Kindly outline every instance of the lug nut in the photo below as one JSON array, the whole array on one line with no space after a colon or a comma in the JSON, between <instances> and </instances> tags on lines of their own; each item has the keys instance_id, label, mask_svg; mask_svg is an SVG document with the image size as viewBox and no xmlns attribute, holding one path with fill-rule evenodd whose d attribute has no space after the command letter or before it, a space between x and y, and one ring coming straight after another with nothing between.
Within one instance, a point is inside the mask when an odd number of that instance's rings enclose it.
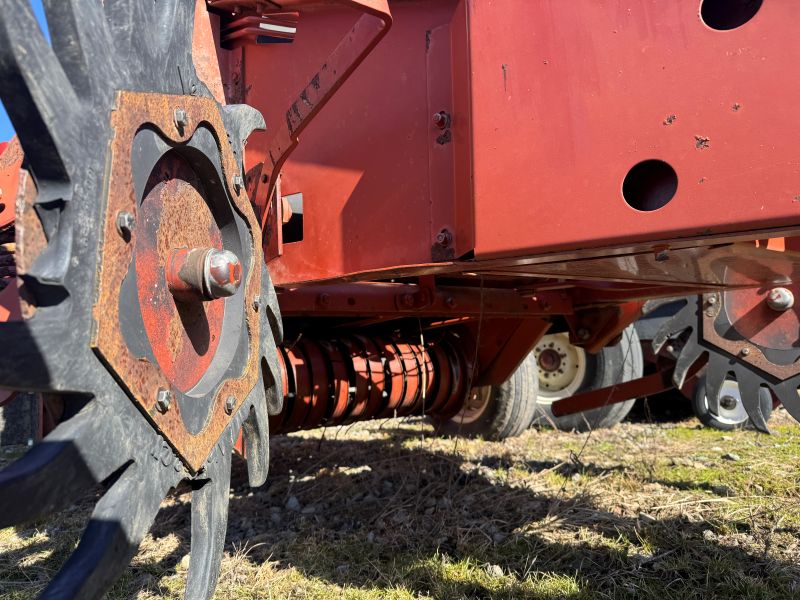
<instances>
[{"instance_id":1,"label":"lug nut","mask_svg":"<svg viewBox=\"0 0 800 600\"><path fill-rule=\"evenodd\" d=\"M177 300L186 302L201 300L211 300L233 296L241 285L242 266L236 254L226 250L203 248L187 249L186 248L171 251L167 264L167 282L169 290Z\"/></svg>"},{"instance_id":2,"label":"lug nut","mask_svg":"<svg viewBox=\"0 0 800 600\"><path fill-rule=\"evenodd\" d=\"M781 287L771 289L766 300L770 309L781 312L791 309L794 304L794 295L789 289Z\"/></svg>"},{"instance_id":3,"label":"lug nut","mask_svg":"<svg viewBox=\"0 0 800 600\"><path fill-rule=\"evenodd\" d=\"M172 395L171 391L163 389L159 389L157 394L156 405L158 411L162 413L166 413L169 409L171 405Z\"/></svg>"}]
</instances>

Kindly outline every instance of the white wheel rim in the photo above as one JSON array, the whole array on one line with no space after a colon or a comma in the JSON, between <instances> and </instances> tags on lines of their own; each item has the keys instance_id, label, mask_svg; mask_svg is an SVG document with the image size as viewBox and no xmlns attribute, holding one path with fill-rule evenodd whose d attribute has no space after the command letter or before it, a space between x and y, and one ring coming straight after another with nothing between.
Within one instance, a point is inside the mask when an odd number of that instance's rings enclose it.
<instances>
[{"instance_id":1,"label":"white wheel rim","mask_svg":"<svg viewBox=\"0 0 800 600\"><path fill-rule=\"evenodd\" d=\"M703 401L706 412L711 415L721 423L729 425L740 425L748 420L748 416L741 399L738 383L729 379L724 381L720 388L719 397L719 412L715 413L711 411L708 405L708 397L704 396ZM765 392L769 393L768 391L759 389L759 395Z\"/></svg>"},{"instance_id":2,"label":"white wheel rim","mask_svg":"<svg viewBox=\"0 0 800 600\"><path fill-rule=\"evenodd\" d=\"M557 333L543 336L534 349L534 355L537 365L539 384L539 403L549 404L557 400L574 395L583 383L586 375L586 354L584 349L570 344L568 333Z\"/></svg>"}]
</instances>

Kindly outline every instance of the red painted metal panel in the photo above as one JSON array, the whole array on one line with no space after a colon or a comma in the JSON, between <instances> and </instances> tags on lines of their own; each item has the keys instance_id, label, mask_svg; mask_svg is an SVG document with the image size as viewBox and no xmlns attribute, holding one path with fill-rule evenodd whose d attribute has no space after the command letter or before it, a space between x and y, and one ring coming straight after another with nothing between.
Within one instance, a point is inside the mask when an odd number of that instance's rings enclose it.
<instances>
[{"instance_id":1,"label":"red painted metal panel","mask_svg":"<svg viewBox=\"0 0 800 600\"><path fill-rule=\"evenodd\" d=\"M793 100L800 92L800 80L787 76L800 60L800 47L794 25L800 17L800 4L789 0L766 1L753 19L736 30L718 31L705 26L699 15L700 1L625 0L525 1L472 0L470 5L472 84L472 110L477 256L532 254L562 249L608 246L630 241L698 235L800 223L800 163L795 142L800 126ZM679 181L676 197L663 208L649 213L635 211L622 200L621 184L631 166L646 159L663 159L676 170Z\"/></svg>"},{"instance_id":2,"label":"red painted metal panel","mask_svg":"<svg viewBox=\"0 0 800 600\"><path fill-rule=\"evenodd\" d=\"M593 257L584 270L588 279L609 278L620 268L616 258L602 264L604 255L643 252L635 270L620 277L626 281L717 283L718 276L693 263L675 275L674 263L654 263L653 251L684 239L683 247L707 244L724 234L744 234L740 239L774 236L800 224L800 163L793 146L800 127L793 105L800 83L788 75L800 56L793 25L800 16L800 5L789 0L767 1L753 19L737 29L716 32L699 18L700 1L622 0L406 0L391 3L394 22L391 31L305 131L299 146L283 168L282 193L304 193L304 240L286 245L270 267L277 284L359 277L363 279L411 275L414 267L454 257L493 259L485 268L516 267L508 276L569 276L571 269L525 267L528 263ZM357 13L339 10L302 16L294 44L245 48L244 77L248 100L264 112L269 126L281 121L296 89L301 88L357 18ZM665 161L677 172L677 193L669 204L652 212L638 211L624 203L621 185L630 168L648 158ZM450 112L450 141L439 143L441 132L432 122L432 110ZM441 264L437 270L425 265L423 272L482 272L481 263ZM444 249L435 240L444 228L452 237ZM265 159L251 142L249 164Z\"/></svg>"}]
</instances>

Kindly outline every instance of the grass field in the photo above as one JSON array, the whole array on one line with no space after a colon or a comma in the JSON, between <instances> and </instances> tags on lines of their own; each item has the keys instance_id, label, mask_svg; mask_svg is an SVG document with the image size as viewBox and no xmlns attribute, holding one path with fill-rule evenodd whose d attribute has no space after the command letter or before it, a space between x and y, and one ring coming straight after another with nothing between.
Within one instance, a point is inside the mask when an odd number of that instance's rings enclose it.
<instances>
[{"instance_id":1,"label":"grass field","mask_svg":"<svg viewBox=\"0 0 800 600\"><path fill-rule=\"evenodd\" d=\"M273 440L270 480L262 489L248 489L244 464L235 460L226 552L216 597L230 599L281 598L681 598L800 598L800 428L780 410L773 417L776 435L766 436L747 431L724 433L699 428L693 419L666 424L632 423L587 435L534 430L506 443L435 438L424 421L391 421L293 435ZM80 504L48 520L0 532L0 598L34 598L76 543L99 489ZM111 598L181 598L188 562L189 493L180 489L164 503L156 524L130 568L110 594Z\"/></svg>"}]
</instances>

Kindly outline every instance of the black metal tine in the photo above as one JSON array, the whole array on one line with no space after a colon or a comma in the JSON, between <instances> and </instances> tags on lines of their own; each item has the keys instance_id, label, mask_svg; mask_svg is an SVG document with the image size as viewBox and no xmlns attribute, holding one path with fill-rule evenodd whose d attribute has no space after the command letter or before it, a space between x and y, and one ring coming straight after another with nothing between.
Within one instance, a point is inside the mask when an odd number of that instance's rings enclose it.
<instances>
[{"instance_id":1,"label":"black metal tine","mask_svg":"<svg viewBox=\"0 0 800 600\"><path fill-rule=\"evenodd\" d=\"M737 365L734 367L734 371L739 389L740 398L753 425L756 429L765 433L771 433L768 426L762 410L762 406L760 390L762 381L760 377Z\"/></svg>"},{"instance_id":2,"label":"black metal tine","mask_svg":"<svg viewBox=\"0 0 800 600\"><path fill-rule=\"evenodd\" d=\"M40 597L45 600L90 599L101 598L127 567L157 515L162 500L171 487L179 482L180 474L171 468L152 469L153 464L143 465L134 464L126 470L99 501L78 546Z\"/></svg>"},{"instance_id":3,"label":"black metal tine","mask_svg":"<svg viewBox=\"0 0 800 600\"><path fill-rule=\"evenodd\" d=\"M713 414L718 415L720 410L720 396L721 390L731 368L729 361L725 356L715 352L711 352L705 374L706 380L706 400L709 411Z\"/></svg>"},{"instance_id":4,"label":"black metal tine","mask_svg":"<svg viewBox=\"0 0 800 600\"><path fill-rule=\"evenodd\" d=\"M798 387L800 387L800 375L788 379L773 387L773 391L781 403L789 413L795 420L800 421L800 395L798 395Z\"/></svg>"},{"instance_id":5,"label":"black metal tine","mask_svg":"<svg viewBox=\"0 0 800 600\"><path fill-rule=\"evenodd\" d=\"M79 129L80 104L69 81L55 55L45 39L27 0L0 0L0 96L17 133L29 164L36 179L40 202L59 199L67 200L71 194L67 165L64 158L70 154L69 149L74 146Z\"/></svg>"},{"instance_id":6,"label":"black metal tine","mask_svg":"<svg viewBox=\"0 0 800 600\"><path fill-rule=\"evenodd\" d=\"M144 67L144 53L155 36L150 17L154 5L158 6L158 3L149 3L138 0L104 0L103 5L110 34L119 57L124 58L124 63L119 67L129 74L136 73L135 78Z\"/></svg>"},{"instance_id":7,"label":"black metal tine","mask_svg":"<svg viewBox=\"0 0 800 600\"><path fill-rule=\"evenodd\" d=\"M0 473L0 528L41 517L70 505L89 490L94 485L106 479L129 461L131 457L116 443L127 435L127 431L117 431L114 426L115 421L109 411L93 400L76 415L56 428L42 441Z\"/></svg>"},{"instance_id":8,"label":"black metal tine","mask_svg":"<svg viewBox=\"0 0 800 600\"><path fill-rule=\"evenodd\" d=\"M697 362L706 351L696 343L695 338L690 337L678 355L673 372L673 381L678 390L684 385L689 369Z\"/></svg>"},{"instance_id":9,"label":"black metal tine","mask_svg":"<svg viewBox=\"0 0 800 600\"><path fill-rule=\"evenodd\" d=\"M689 298L686 305L682 308L660 328L652 341L653 350L657 354L670 338L690 328L696 329L698 325L697 320L697 314L699 298Z\"/></svg>"},{"instance_id":10,"label":"black metal tine","mask_svg":"<svg viewBox=\"0 0 800 600\"><path fill-rule=\"evenodd\" d=\"M113 61L113 45L105 15L101 3L96 0L43 0L49 27L53 48L78 97L98 99L106 97L114 89L117 70Z\"/></svg>"},{"instance_id":11,"label":"black metal tine","mask_svg":"<svg viewBox=\"0 0 800 600\"><path fill-rule=\"evenodd\" d=\"M192 504L190 561L185 596L186 600L206 600L212 597L218 579L226 534L230 485L231 456L230 447L225 442L217 446L205 468L205 479L193 482ZM231 433L227 431L222 436L227 436Z\"/></svg>"},{"instance_id":12,"label":"black metal tine","mask_svg":"<svg viewBox=\"0 0 800 600\"><path fill-rule=\"evenodd\" d=\"M267 478L269 465L269 424L267 411L265 390L259 382L251 393L241 410L244 410L250 404L251 408L249 414L243 424L242 429L248 473L249 486L256 487L263 485Z\"/></svg>"}]
</instances>

